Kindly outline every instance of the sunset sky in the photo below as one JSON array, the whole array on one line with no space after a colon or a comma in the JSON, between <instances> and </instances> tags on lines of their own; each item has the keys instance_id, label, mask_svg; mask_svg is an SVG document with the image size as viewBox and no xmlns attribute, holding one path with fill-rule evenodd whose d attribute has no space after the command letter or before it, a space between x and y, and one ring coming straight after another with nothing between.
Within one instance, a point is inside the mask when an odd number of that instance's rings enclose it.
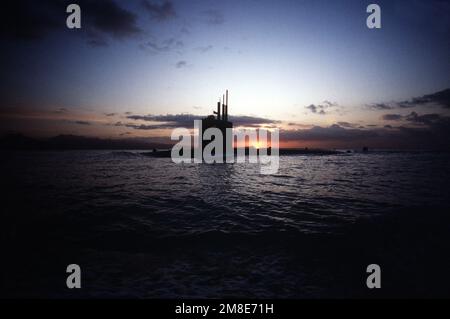
<instances>
[{"instance_id":1,"label":"sunset sky","mask_svg":"<svg viewBox=\"0 0 450 319\"><path fill-rule=\"evenodd\" d=\"M107 138L168 137L173 127L192 127L192 120L211 114L219 97L227 88L230 92L229 112L236 127L279 127L283 146L356 147L365 144L376 147L417 147L446 145L450 131L450 2L444 1L376 1L382 9L382 29L368 29L366 25L366 8L370 1L245 1L169 1L57 0L23 1L2 1L1 8L2 65L0 94L0 134L19 133L35 137L46 137L67 134ZM65 25L65 9L68 3L78 3L82 11L82 30L68 30Z\"/></svg>"}]
</instances>

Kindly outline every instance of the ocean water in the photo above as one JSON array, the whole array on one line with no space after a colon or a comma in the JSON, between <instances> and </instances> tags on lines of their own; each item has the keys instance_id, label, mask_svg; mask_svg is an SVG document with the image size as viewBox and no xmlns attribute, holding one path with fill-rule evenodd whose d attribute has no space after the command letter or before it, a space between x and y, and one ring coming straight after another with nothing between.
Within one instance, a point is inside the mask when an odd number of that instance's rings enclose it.
<instances>
[{"instance_id":1,"label":"ocean water","mask_svg":"<svg viewBox=\"0 0 450 319\"><path fill-rule=\"evenodd\" d=\"M448 269L450 262L446 250L450 242L449 204L450 176L450 154L430 152L377 152L330 155L281 156L279 173L262 176L256 164L173 164L170 159L148 157L140 151L60 151L56 152L3 152L1 161L3 202L2 225L3 248L2 269L2 297L68 298L217 298L222 297L279 298L450 296ZM373 291L366 288L366 266L372 263L381 264L383 275L383 289ZM66 289L66 265L78 263L82 270L82 290Z\"/></svg>"}]
</instances>

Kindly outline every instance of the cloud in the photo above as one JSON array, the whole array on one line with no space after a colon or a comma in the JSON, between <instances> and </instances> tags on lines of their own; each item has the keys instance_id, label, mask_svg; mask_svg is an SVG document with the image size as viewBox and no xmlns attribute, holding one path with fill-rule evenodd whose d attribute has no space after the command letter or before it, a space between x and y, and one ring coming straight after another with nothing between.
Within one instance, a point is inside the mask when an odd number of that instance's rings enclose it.
<instances>
[{"instance_id":1,"label":"cloud","mask_svg":"<svg viewBox=\"0 0 450 319\"><path fill-rule=\"evenodd\" d=\"M337 124L332 125L328 127L315 126L307 129L283 130L280 131L280 141L285 142L298 142L300 145L309 146L331 148L360 148L364 146L371 148L404 148L417 149L421 148L432 149L450 149L450 117L442 117L438 120L434 121L431 125L419 127L409 127L401 126L395 128L389 125L381 128L370 128L366 129L354 128L345 128Z\"/></svg>"},{"instance_id":2,"label":"cloud","mask_svg":"<svg viewBox=\"0 0 450 319\"><path fill-rule=\"evenodd\" d=\"M87 121L78 120L76 121L71 122L74 124L83 125L91 125L91 123Z\"/></svg>"},{"instance_id":3,"label":"cloud","mask_svg":"<svg viewBox=\"0 0 450 319\"><path fill-rule=\"evenodd\" d=\"M233 123L234 127L240 127L238 126L247 127L252 127L269 126L273 126L274 124L278 124L282 122L270 119L258 117L248 116L230 116L229 119Z\"/></svg>"},{"instance_id":4,"label":"cloud","mask_svg":"<svg viewBox=\"0 0 450 319\"><path fill-rule=\"evenodd\" d=\"M111 117L117 115L116 113L106 113L104 114L108 117Z\"/></svg>"},{"instance_id":5,"label":"cloud","mask_svg":"<svg viewBox=\"0 0 450 319\"><path fill-rule=\"evenodd\" d=\"M143 31L137 26L137 16L133 13L121 7L113 0L83 0L78 2L83 11L83 18L87 21L84 25L91 26L93 32L100 32L116 38L123 38L136 35Z\"/></svg>"},{"instance_id":6,"label":"cloud","mask_svg":"<svg viewBox=\"0 0 450 319\"><path fill-rule=\"evenodd\" d=\"M187 62L183 60L178 62L177 62L175 66L175 67L179 69L182 68L186 67L187 66Z\"/></svg>"},{"instance_id":7,"label":"cloud","mask_svg":"<svg viewBox=\"0 0 450 319\"><path fill-rule=\"evenodd\" d=\"M210 9L212 10L207 10L202 12L202 17L204 22L209 25L220 25L224 23L225 21L223 14L219 11Z\"/></svg>"},{"instance_id":8,"label":"cloud","mask_svg":"<svg viewBox=\"0 0 450 319\"><path fill-rule=\"evenodd\" d=\"M205 116L189 114L168 114L166 115L133 115L127 116L127 119L136 121L155 122L155 124L147 125L136 123L124 123L118 122L115 126L125 126L137 129L171 129L179 127L184 127L188 128L193 127L194 120L202 120ZM249 116L230 116L229 119L233 123L234 127L250 127L273 126L281 122L265 118Z\"/></svg>"},{"instance_id":9,"label":"cloud","mask_svg":"<svg viewBox=\"0 0 450 319\"><path fill-rule=\"evenodd\" d=\"M331 102L327 100L326 100L322 103L328 107L331 107L338 106L338 104L334 102Z\"/></svg>"},{"instance_id":10,"label":"cloud","mask_svg":"<svg viewBox=\"0 0 450 319\"><path fill-rule=\"evenodd\" d=\"M162 41L158 41L152 40L147 42L140 45L140 48L145 51L147 51L153 54L168 52L175 50L179 50L183 49L184 45L183 41L179 40L175 38L170 38Z\"/></svg>"},{"instance_id":11,"label":"cloud","mask_svg":"<svg viewBox=\"0 0 450 319\"><path fill-rule=\"evenodd\" d=\"M151 130L162 129L166 129L167 127L163 125L147 125L141 124L139 125L127 123L126 124L120 125L115 125L118 126L123 126L134 129L139 130Z\"/></svg>"},{"instance_id":12,"label":"cloud","mask_svg":"<svg viewBox=\"0 0 450 319\"><path fill-rule=\"evenodd\" d=\"M194 120L199 120L205 117L199 115L185 114L176 114L174 115L170 114L165 115L133 115L127 116L127 119L138 121L155 122L160 123L164 123L162 126L165 128L188 127L193 127Z\"/></svg>"},{"instance_id":13,"label":"cloud","mask_svg":"<svg viewBox=\"0 0 450 319\"><path fill-rule=\"evenodd\" d=\"M445 108L450 108L450 88L431 94L429 94L418 97L412 98L411 100L399 102L398 105L399 107L404 108L414 107L422 105L431 104Z\"/></svg>"},{"instance_id":14,"label":"cloud","mask_svg":"<svg viewBox=\"0 0 450 319\"><path fill-rule=\"evenodd\" d=\"M59 108L52 113L60 114L65 113L66 113L69 111L65 108L61 107L62 108Z\"/></svg>"},{"instance_id":15,"label":"cloud","mask_svg":"<svg viewBox=\"0 0 450 319\"><path fill-rule=\"evenodd\" d=\"M285 140L323 141L323 140L334 141L338 140L339 141L343 140L346 141L370 137L372 137L377 134L373 130L353 129L347 129L337 124L334 124L328 127L315 126L309 129L288 130L284 130L280 132Z\"/></svg>"},{"instance_id":16,"label":"cloud","mask_svg":"<svg viewBox=\"0 0 450 319\"><path fill-rule=\"evenodd\" d=\"M202 46L195 48L195 51L197 51L201 53L205 53L213 49L213 46L212 45L208 45L206 46Z\"/></svg>"},{"instance_id":17,"label":"cloud","mask_svg":"<svg viewBox=\"0 0 450 319\"><path fill-rule=\"evenodd\" d=\"M426 125L431 126L437 123L443 123L448 122L449 117L443 116L436 113L432 113L420 115L416 112L412 112L409 114L404 116L399 114L384 114L382 117L383 120L392 121L404 121L416 124Z\"/></svg>"},{"instance_id":18,"label":"cloud","mask_svg":"<svg viewBox=\"0 0 450 319\"><path fill-rule=\"evenodd\" d=\"M152 124L144 124L128 123L124 123L119 121L113 124L109 124L107 125L112 125L118 127L122 127L131 128L137 130L158 130L173 129L179 127L189 127L193 126L193 122L189 125L183 126L179 126L175 123Z\"/></svg>"},{"instance_id":19,"label":"cloud","mask_svg":"<svg viewBox=\"0 0 450 319\"><path fill-rule=\"evenodd\" d=\"M392 105L387 103L373 103L375 104L371 104L367 105L369 108L377 110L389 110L394 108L396 107Z\"/></svg>"},{"instance_id":20,"label":"cloud","mask_svg":"<svg viewBox=\"0 0 450 319\"><path fill-rule=\"evenodd\" d=\"M376 103L368 105L369 108L377 110L389 110L399 108L412 108L424 105L431 106L436 106L444 108L450 108L450 88L440 91L434 93L412 98L413 99L398 102L382 103Z\"/></svg>"},{"instance_id":21,"label":"cloud","mask_svg":"<svg viewBox=\"0 0 450 319\"><path fill-rule=\"evenodd\" d=\"M318 109L316 105L312 104L311 105L304 107L308 109L313 113L317 113L317 109Z\"/></svg>"},{"instance_id":22,"label":"cloud","mask_svg":"<svg viewBox=\"0 0 450 319\"><path fill-rule=\"evenodd\" d=\"M402 115L398 114L384 114L382 117L383 120L390 121L398 121L402 119L403 117Z\"/></svg>"},{"instance_id":23,"label":"cloud","mask_svg":"<svg viewBox=\"0 0 450 319\"><path fill-rule=\"evenodd\" d=\"M352 123L341 121L336 123L338 124L338 125L345 128L353 128L358 127L358 124Z\"/></svg>"},{"instance_id":24,"label":"cloud","mask_svg":"<svg viewBox=\"0 0 450 319\"><path fill-rule=\"evenodd\" d=\"M428 125L432 125L438 122L442 121L446 121L447 117L444 117L438 114L432 113L434 114L429 114L419 115L415 112L411 112L409 115L405 116L406 121L422 124Z\"/></svg>"},{"instance_id":25,"label":"cloud","mask_svg":"<svg viewBox=\"0 0 450 319\"><path fill-rule=\"evenodd\" d=\"M0 9L3 12L12 12L15 14L5 14L6 21L2 21L1 35L14 40L38 40L47 36L50 32L61 31L67 31L65 24L65 11L68 4L72 3L72 1L66 0L45 0L41 1L23 0L15 1L2 1ZM133 13L123 8L116 2L112 0L78 0L76 3L80 5L82 12L82 31L79 33L88 37L88 44L95 46L103 46L107 43L104 37L108 36L112 38L121 39L135 36L143 32L137 25L137 16Z\"/></svg>"},{"instance_id":26,"label":"cloud","mask_svg":"<svg viewBox=\"0 0 450 319\"><path fill-rule=\"evenodd\" d=\"M311 104L305 107L305 108L310 110L311 112L315 114L319 114L324 115L328 113L325 110L336 107L339 105L337 103L333 103L326 100L321 104Z\"/></svg>"},{"instance_id":27,"label":"cloud","mask_svg":"<svg viewBox=\"0 0 450 319\"><path fill-rule=\"evenodd\" d=\"M170 1L164 1L163 3L159 4L155 4L151 2L146 0L142 0L142 5L147 12L149 13L151 18L160 21L167 20L176 16L176 12L172 2Z\"/></svg>"}]
</instances>

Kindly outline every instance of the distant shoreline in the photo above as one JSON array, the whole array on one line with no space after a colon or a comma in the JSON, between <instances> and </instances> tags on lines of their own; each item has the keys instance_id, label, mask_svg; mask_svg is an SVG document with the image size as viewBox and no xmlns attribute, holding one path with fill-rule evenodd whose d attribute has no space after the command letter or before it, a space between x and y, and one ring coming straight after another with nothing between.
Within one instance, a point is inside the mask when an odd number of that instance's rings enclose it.
<instances>
[{"instance_id":1,"label":"distant shoreline","mask_svg":"<svg viewBox=\"0 0 450 319\"><path fill-rule=\"evenodd\" d=\"M125 151L144 151L149 153L154 151L163 152L170 152L173 145L165 143L160 143L146 140L145 138L104 139L100 138L71 135L61 135L49 138L38 139L25 136L21 134L10 134L0 137L0 151L85 151L92 150L116 151L120 150ZM359 147L352 147L331 148L310 148L306 147L300 148L280 148L280 155L306 155L310 154L323 155L327 155L349 153L364 153L363 146ZM375 148L371 148L370 144L366 153L381 152L434 152L445 153L450 152L450 149L427 149Z\"/></svg>"}]
</instances>

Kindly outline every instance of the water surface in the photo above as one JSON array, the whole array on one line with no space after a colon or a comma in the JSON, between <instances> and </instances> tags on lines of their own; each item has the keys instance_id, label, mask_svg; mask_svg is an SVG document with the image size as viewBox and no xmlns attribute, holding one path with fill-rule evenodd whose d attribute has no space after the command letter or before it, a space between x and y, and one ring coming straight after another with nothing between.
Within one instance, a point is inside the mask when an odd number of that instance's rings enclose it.
<instances>
[{"instance_id":1,"label":"water surface","mask_svg":"<svg viewBox=\"0 0 450 319\"><path fill-rule=\"evenodd\" d=\"M67 151L63 152L15 152L2 154L2 167L4 202L3 233L7 243L3 293L7 296L36 297L248 297L369 297L365 284L365 268L368 264L383 261L390 281L382 296L391 296L447 294L443 283L434 283L435 269L449 261L437 245L448 244L448 196L450 176L450 154L426 152L379 152L327 155L281 156L279 173L262 176L256 164L174 164L169 159L148 157L137 151ZM70 263L79 263L83 270L83 289L75 292L65 289L65 266Z\"/></svg>"}]
</instances>

